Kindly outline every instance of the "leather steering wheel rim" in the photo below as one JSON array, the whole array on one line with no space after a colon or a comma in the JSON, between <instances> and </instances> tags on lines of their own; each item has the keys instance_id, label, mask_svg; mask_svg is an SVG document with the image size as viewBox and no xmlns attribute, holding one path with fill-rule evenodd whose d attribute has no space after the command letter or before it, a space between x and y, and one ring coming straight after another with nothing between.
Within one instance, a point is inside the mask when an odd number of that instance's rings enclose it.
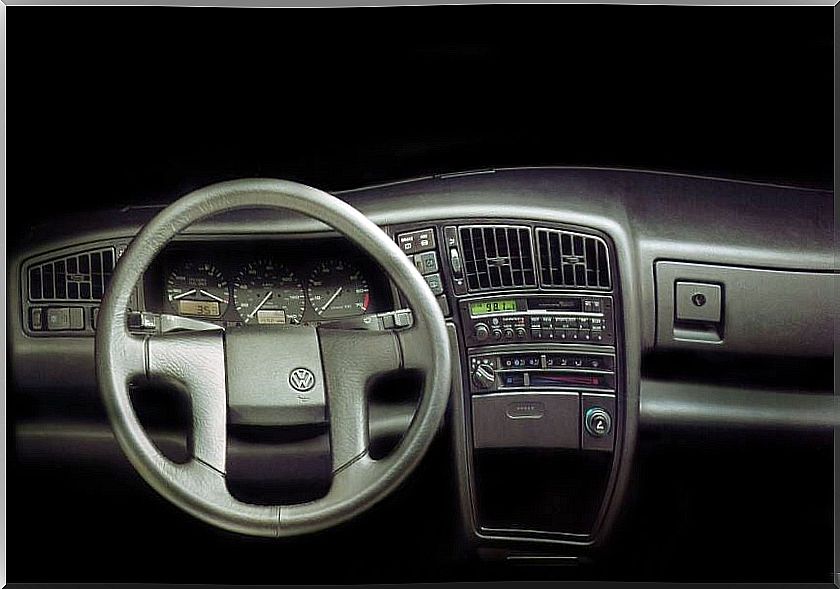
<instances>
[{"instance_id":1,"label":"leather steering wheel rim","mask_svg":"<svg viewBox=\"0 0 840 589\"><path fill-rule=\"evenodd\" d=\"M137 234L119 260L100 307L95 344L97 381L116 439L132 465L153 488L177 506L204 521L230 531L257 536L290 536L332 527L363 512L396 488L415 468L433 440L446 409L450 392L451 360L444 318L435 298L417 269L385 232L352 206L326 192L294 182L271 179L245 179L219 183L194 191L162 210ZM130 295L151 263L170 240L195 222L219 213L248 208L287 209L314 218L337 230L373 258L390 277L413 310L414 326L399 335L397 349L423 348L412 355L411 366L424 372L423 392L413 420L401 443L387 458L373 461L366 452L357 453L334 472L332 487L325 497L300 505L268 506L243 503L231 497L224 484L224 440L215 440L224 424L227 399L218 387L208 392L201 383L224 377L224 337L222 332L175 336L143 337L128 332L127 309ZM195 457L185 464L174 463L163 456L151 441L135 415L129 395L129 383L156 370L172 380L190 380L187 368L196 362L201 363L198 380L192 379L187 389L193 398L193 426L204 436L196 440ZM359 338L374 340L373 335L358 331L335 339L349 350ZM149 357L159 350L166 350L164 364ZM393 348L393 339L383 346L388 356ZM327 402L333 408L332 392L327 390Z\"/></svg>"}]
</instances>

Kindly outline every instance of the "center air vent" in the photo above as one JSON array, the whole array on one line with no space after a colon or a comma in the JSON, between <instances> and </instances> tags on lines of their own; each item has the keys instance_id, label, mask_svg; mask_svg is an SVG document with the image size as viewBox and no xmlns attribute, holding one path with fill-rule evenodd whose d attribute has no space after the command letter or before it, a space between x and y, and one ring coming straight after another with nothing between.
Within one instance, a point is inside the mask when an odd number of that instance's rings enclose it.
<instances>
[{"instance_id":1,"label":"center air vent","mask_svg":"<svg viewBox=\"0 0 840 589\"><path fill-rule=\"evenodd\" d=\"M491 225L459 226L461 244L463 249L465 277L470 291L477 291L501 288L523 288L536 286L536 280L530 227Z\"/></svg>"},{"instance_id":2,"label":"center air vent","mask_svg":"<svg viewBox=\"0 0 840 589\"><path fill-rule=\"evenodd\" d=\"M597 237L568 231L541 228L536 228L541 284L545 287L611 288L607 247L603 239Z\"/></svg>"}]
</instances>

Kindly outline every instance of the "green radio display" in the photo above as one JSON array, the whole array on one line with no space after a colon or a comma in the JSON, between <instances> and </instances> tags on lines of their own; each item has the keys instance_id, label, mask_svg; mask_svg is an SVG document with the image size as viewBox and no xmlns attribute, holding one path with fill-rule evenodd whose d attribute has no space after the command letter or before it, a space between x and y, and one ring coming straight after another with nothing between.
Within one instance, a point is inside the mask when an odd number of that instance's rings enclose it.
<instances>
[{"instance_id":1,"label":"green radio display","mask_svg":"<svg viewBox=\"0 0 840 589\"><path fill-rule=\"evenodd\" d=\"M517 302L515 299L504 299L500 300L477 301L470 303L470 312L472 316L475 316L494 313L513 312L518 311Z\"/></svg>"}]
</instances>

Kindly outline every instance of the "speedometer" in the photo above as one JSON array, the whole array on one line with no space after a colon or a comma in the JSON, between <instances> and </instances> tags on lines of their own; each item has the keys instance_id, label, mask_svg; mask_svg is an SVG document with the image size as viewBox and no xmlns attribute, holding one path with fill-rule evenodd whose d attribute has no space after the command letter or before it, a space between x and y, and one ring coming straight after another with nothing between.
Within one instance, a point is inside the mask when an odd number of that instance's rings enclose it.
<instances>
[{"instance_id":1,"label":"speedometer","mask_svg":"<svg viewBox=\"0 0 840 589\"><path fill-rule=\"evenodd\" d=\"M308 294L309 300L316 313L321 317L327 319L363 314L367 309L370 303L370 291L367 281L361 271L346 260L335 259L324 261L316 266L312 272L308 285Z\"/></svg>"},{"instance_id":2,"label":"speedometer","mask_svg":"<svg viewBox=\"0 0 840 589\"><path fill-rule=\"evenodd\" d=\"M301 323L305 305L305 293L301 282L288 268L269 259L261 259L247 265L234 280L234 300L236 308L245 324L271 324L276 325Z\"/></svg>"},{"instance_id":3,"label":"speedometer","mask_svg":"<svg viewBox=\"0 0 840 589\"><path fill-rule=\"evenodd\" d=\"M206 261L185 260L176 266L168 275L166 286L168 300L175 312L182 315L208 317L220 317L225 311L229 304L229 293L228 282L215 266Z\"/></svg>"}]
</instances>

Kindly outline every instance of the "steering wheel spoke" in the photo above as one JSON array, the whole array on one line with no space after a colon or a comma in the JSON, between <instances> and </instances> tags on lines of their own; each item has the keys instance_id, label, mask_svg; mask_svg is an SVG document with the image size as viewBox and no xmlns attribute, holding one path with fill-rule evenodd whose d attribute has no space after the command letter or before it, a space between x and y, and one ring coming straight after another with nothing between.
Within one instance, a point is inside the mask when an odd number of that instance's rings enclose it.
<instances>
[{"instance_id":1,"label":"steering wheel spoke","mask_svg":"<svg viewBox=\"0 0 840 589\"><path fill-rule=\"evenodd\" d=\"M401 368L401 356L395 334L391 331L378 331L323 329L319 332L330 413L331 441L333 457L333 469L335 473L367 453L369 440L366 392L371 382L377 377Z\"/></svg>"},{"instance_id":2,"label":"steering wheel spoke","mask_svg":"<svg viewBox=\"0 0 840 589\"><path fill-rule=\"evenodd\" d=\"M429 349L434 346L448 345L447 341L434 341L428 329L421 322L416 322L411 328L395 332L398 338L402 357L402 369L415 370L426 372L434 367L435 357L429 354Z\"/></svg>"},{"instance_id":3,"label":"steering wheel spoke","mask_svg":"<svg viewBox=\"0 0 840 589\"><path fill-rule=\"evenodd\" d=\"M148 336L146 340L147 376L153 380L161 380L183 388L189 396L192 410L192 422L193 456L221 473L225 473L226 437L226 416L227 406L224 343L221 331L197 331Z\"/></svg>"}]
</instances>

